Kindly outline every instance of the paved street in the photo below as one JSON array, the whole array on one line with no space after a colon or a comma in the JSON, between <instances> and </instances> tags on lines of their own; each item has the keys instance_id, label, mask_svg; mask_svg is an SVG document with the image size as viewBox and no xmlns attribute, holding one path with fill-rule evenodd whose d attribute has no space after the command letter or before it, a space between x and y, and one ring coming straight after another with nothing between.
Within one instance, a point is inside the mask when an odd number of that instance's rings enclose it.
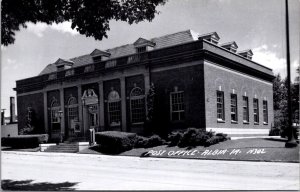
<instances>
[{"instance_id":1,"label":"paved street","mask_svg":"<svg viewBox=\"0 0 300 192\"><path fill-rule=\"evenodd\" d=\"M299 164L295 163L253 162L230 161L208 160L178 159L146 158L131 157L109 156L78 154L66 154L34 152L22 152L2 151L2 180L9 180L18 181L33 180L31 184L36 185L46 182L52 184L69 182L68 186L73 189L80 190L129 190L133 189L146 190L191 190L195 189L202 190L220 190L224 189L233 190L299 190Z\"/></svg>"}]
</instances>

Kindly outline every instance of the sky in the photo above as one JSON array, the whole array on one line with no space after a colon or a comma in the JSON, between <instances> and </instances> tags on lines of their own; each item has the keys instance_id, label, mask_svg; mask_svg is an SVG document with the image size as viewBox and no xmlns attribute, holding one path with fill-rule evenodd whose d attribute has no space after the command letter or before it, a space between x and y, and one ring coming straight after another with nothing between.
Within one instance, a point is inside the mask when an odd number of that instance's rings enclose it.
<instances>
[{"instance_id":1,"label":"sky","mask_svg":"<svg viewBox=\"0 0 300 192\"><path fill-rule=\"evenodd\" d=\"M91 37L88 38L79 34L76 30L72 30L70 22L48 25L41 23L35 24L29 23L27 28L16 32L15 43L6 47L1 46L1 109L6 109L5 116L9 116L9 96L17 97L13 89L16 85L16 80L35 76L39 74L48 64L53 63L59 58L68 59L78 56L91 53L95 48L102 50L126 44L132 43L140 37L148 39L189 29L191 29L201 34L216 31L220 37L219 44L231 41L235 41L239 47L237 51L248 49L252 49L254 55L252 60L273 69L274 74L280 73L282 77L286 76L285 0L168 0L165 5L158 7L159 13L152 22L144 21L137 24L130 25L124 22L119 22L112 20L110 23L110 31L107 32L109 38L98 41ZM290 38L291 60L291 69L292 79L294 79L296 74L296 69L299 64L299 31L300 5L299 0L289 0Z\"/></svg>"}]
</instances>

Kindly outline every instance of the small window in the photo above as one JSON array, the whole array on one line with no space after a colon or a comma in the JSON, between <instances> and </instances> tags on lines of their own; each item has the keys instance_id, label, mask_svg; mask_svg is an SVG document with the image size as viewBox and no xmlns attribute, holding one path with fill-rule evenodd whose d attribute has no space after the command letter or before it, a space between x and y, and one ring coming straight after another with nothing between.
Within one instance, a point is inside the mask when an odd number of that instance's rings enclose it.
<instances>
[{"instance_id":1,"label":"small window","mask_svg":"<svg viewBox=\"0 0 300 192\"><path fill-rule=\"evenodd\" d=\"M231 121L233 122L237 122L238 119L237 114L237 95L235 94L231 94Z\"/></svg>"},{"instance_id":2,"label":"small window","mask_svg":"<svg viewBox=\"0 0 300 192\"><path fill-rule=\"evenodd\" d=\"M53 74L49 74L48 79L49 80L53 80L57 78L57 74L55 73L51 73Z\"/></svg>"},{"instance_id":3,"label":"small window","mask_svg":"<svg viewBox=\"0 0 300 192\"><path fill-rule=\"evenodd\" d=\"M264 124L268 124L268 105L267 100L264 100L263 103L263 114Z\"/></svg>"},{"instance_id":4,"label":"small window","mask_svg":"<svg viewBox=\"0 0 300 192\"><path fill-rule=\"evenodd\" d=\"M57 66L57 71L63 71L65 69L65 65L61 65Z\"/></svg>"},{"instance_id":5,"label":"small window","mask_svg":"<svg viewBox=\"0 0 300 192\"><path fill-rule=\"evenodd\" d=\"M243 121L244 123L248 123L249 121L249 105L248 98L247 96L243 96Z\"/></svg>"},{"instance_id":6,"label":"small window","mask_svg":"<svg viewBox=\"0 0 300 192\"><path fill-rule=\"evenodd\" d=\"M85 67L84 72L85 73L89 72L93 72L94 70L94 65L89 65Z\"/></svg>"},{"instance_id":7,"label":"small window","mask_svg":"<svg viewBox=\"0 0 300 192\"><path fill-rule=\"evenodd\" d=\"M170 93L170 101L171 121L181 121L185 119L184 102L184 92L182 91L177 91L177 88L175 88L175 91Z\"/></svg>"},{"instance_id":8,"label":"small window","mask_svg":"<svg viewBox=\"0 0 300 192\"><path fill-rule=\"evenodd\" d=\"M105 68L110 68L115 67L117 62L115 61L117 60L108 60L110 61L106 61L105 66Z\"/></svg>"},{"instance_id":9,"label":"small window","mask_svg":"<svg viewBox=\"0 0 300 192\"><path fill-rule=\"evenodd\" d=\"M73 76L74 74L74 69L69 69L71 70L67 70L65 74L65 77L69 76Z\"/></svg>"},{"instance_id":10,"label":"small window","mask_svg":"<svg viewBox=\"0 0 300 192\"><path fill-rule=\"evenodd\" d=\"M257 123L255 124L259 123L259 106L258 99L254 98L253 101L253 105L254 119L254 123Z\"/></svg>"},{"instance_id":11,"label":"small window","mask_svg":"<svg viewBox=\"0 0 300 192\"><path fill-rule=\"evenodd\" d=\"M143 123L145 119L145 96L141 88L137 87L134 87L136 88L133 88L130 94L130 107L131 117L131 121L133 124L136 123Z\"/></svg>"},{"instance_id":12,"label":"small window","mask_svg":"<svg viewBox=\"0 0 300 192\"><path fill-rule=\"evenodd\" d=\"M225 119L224 103L224 92L222 91L217 91L217 120L220 121L224 121Z\"/></svg>"},{"instance_id":13,"label":"small window","mask_svg":"<svg viewBox=\"0 0 300 192\"><path fill-rule=\"evenodd\" d=\"M142 46L144 47L138 47L136 48L137 52L138 53L142 53L147 51L146 46Z\"/></svg>"}]
</instances>

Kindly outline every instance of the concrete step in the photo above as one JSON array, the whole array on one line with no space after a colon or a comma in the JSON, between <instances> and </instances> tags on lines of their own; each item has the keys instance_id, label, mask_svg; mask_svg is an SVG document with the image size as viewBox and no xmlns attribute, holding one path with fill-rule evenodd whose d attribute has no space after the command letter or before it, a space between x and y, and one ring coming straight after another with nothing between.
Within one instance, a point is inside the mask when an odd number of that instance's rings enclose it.
<instances>
[{"instance_id":1,"label":"concrete step","mask_svg":"<svg viewBox=\"0 0 300 192\"><path fill-rule=\"evenodd\" d=\"M79 151L78 144L76 143L61 143L58 145L49 146L44 152L60 152L71 153L75 153Z\"/></svg>"}]
</instances>

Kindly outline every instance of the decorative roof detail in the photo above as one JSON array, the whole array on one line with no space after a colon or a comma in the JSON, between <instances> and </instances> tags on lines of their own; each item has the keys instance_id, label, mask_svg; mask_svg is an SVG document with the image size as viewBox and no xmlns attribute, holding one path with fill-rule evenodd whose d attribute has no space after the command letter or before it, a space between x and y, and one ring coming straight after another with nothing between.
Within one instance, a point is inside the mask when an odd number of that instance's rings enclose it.
<instances>
[{"instance_id":1,"label":"decorative roof detail","mask_svg":"<svg viewBox=\"0 0 300 192\"><path fill-rule=\"evenodd\" d=\"M235 41L231 41L233 42L229 42L221 44L220 46L230 51L235 53L236 52L238 47Z\"/></svg>"},{"instance_id":2,"label":"decorative roof detail","mask_svg":"<svg viewBox=\"0 0 300 192\"><path fill-rule=\"evenodd\" d=\"M242 51L238 52L238 54L246 58L251 60L253 55L253 53L251 49L249 49Z\"/></svg>"},{"instance_id":3,"label":"decorative roof detail","mask_svg":"<svg viewBox=\"0 0 300 192\"><path fill-rule=\"evenodd\" d=\"M201 40L206 40L211 42L215 44L218 44L219 39L220 39L219 35L215 32L210 32L212 33L208 33L206 34L200 35L198 39Z\"/></svg>"},{"instance_id":4,"label":"decorative roof detail","mask_svg":"<svg viewBox=\"0 0 300 192\"><path fill-rule=\"evenodd\" d=\"M70 60L65 60L60 58L54 63L56 66L67 65L71 66L75 63L74 62Z\"/></svg>"},{"instance_id":5,"label":"decorative roof detail","mask_svg":"<svg viewBox=\"0 0 300 192\"><path fill-rule=\"evenodd\" d=\"M95 57L102 56L109 57L111 54L109 52L100 50L99 49L95 49L91 54L90 52L90 56Z\"/></svg>"},{"instance_id":6,"label":"decorative roof detail","mask_svg":"<svg viewBox=\"0 0 300 192\"><path fill-rule=\"evenodd\" d=\"M133 45L136 47L140 47L147 46L154 47L155 45L155 43L151 41L147 40L143 38L140 38L134 42Z\"/></svg>"}]
</instances>

